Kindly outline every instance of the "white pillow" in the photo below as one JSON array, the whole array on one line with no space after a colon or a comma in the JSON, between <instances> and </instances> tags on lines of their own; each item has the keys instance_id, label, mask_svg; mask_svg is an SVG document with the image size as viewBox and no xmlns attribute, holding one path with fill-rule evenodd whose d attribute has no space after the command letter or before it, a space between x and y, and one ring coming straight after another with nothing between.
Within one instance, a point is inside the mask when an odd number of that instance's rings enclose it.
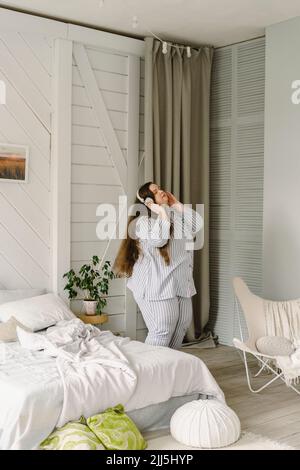
<instances>
[{"instance_id":1,"label":"white pillow","mask_svg":"<svg viewBox=\"0 0 300 470\"><path fill-rule=\"evenodd\" d=\"M37 289L28 288L30 289L26 289L4 290L0 290L0 304L4 303L32 297L41 295L46 293L46 289L35 288Z\"/></svg>"},{"instance_id":2,"label":"white pillow","mask_svg":"<svg viewBox=\"0 0 300 470\"><path fill-rule=\"evenodd\" d=\"M56 324L59 320L69 320L76 317L59 297L53 294L46 294L43 295L7 303L0 305L0 321L5 322L9 320L12 316L28 328L34 331L40 330Z\"/></svg>"},{"instance_id":3,"label":"white pillow","mask_svg":"<svg viewBox=\"0 0 300 470\"><path fill-rule=\"evenodd\" d=\"M17 336L17 327L19 327L28 331L31 331L13 317L11 317L7 322L1 323L0 324L0 342L12 342L17 341L18 337Z\"/></svg>"},{"instance_id":4,"label":"white pillow","mask_svg":"<svg viewBox=\"0 0 300 470\"><path fill-rule=\"evenodd\" d=\"M288 339L284 337L276 336L266 336L259 338L256 342L256 346L258 351L262 354L273 356L288 356L293 353L295 349L293 346L292 342Z\"/></svg>"}]
</instances>

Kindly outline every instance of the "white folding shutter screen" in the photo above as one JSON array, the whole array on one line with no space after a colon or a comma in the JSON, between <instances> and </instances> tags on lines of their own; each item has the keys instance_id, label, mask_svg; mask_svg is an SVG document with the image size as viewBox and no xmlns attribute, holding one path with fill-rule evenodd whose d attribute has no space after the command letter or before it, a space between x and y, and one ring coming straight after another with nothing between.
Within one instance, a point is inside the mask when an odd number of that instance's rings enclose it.
<instances>
[{"instance_id":1,"label":"white folding shutter screen","mask_svg":"<svg viewBox=\"0 0 300 470\"><path fill-rule=\"evenodd\" d=\"M97 238L96 225L99 220L96 215L96 208L101 203L112 203L117 207L119 196L127 193L127 179L129 118L135 120L134 116L129 117L129 79L130 59L127 55L90 47L74 43L73 54L72 148L72 204L71 227L71 266L77 269L94 255L113 261L120 243L120 240L102 241ZM126 332L126 313L137 315L135 312L126 312L126 285L124 279L116 279L111 282L106 310L109 314L109 323L106 327L113 331ZM73 309L80 311L82 305L78 302L74 302Z\"/></svg>"},{"instance_id":2,"label":"white folding shutter screen","mask_svg":"<svg viewBox=\"0 0 300 470\"><path fill-rule=\"evenodd\" d=\"M239 335L237 313L235 309L232 281L233 276L241 276L253 292L260 296L262 289L262 222L263 200L264 101L265 51L265 39L262 38L219 49L215 51L212 79L211 123L210 188L210 272L211 294L211 313L210 326L218 336L221 344L232 344L232 338ZM242 325L245 334L247 329L243 320Z\"/></svg>"}]
</instances>

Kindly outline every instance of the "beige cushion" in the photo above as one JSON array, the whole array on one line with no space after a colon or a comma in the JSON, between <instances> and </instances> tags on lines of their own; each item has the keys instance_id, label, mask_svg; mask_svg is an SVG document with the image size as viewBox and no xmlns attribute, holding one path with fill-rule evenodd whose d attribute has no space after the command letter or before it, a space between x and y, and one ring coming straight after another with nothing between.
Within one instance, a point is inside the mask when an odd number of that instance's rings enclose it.
<instances>
[{"instance_id":1,"label":"beige cushion","mask_svg":"<svg viewBox=\"0 0 300 470\"><path fill-rule=\"evenodd\" d=\"M293 353L295 349L293 346L292 342L288 339L284 337L276 336L265 336L260 338L256 341L256 345L257 349L260 353L272 356L288 356Z\"/></svg>"},{"instance_id":2,"label":"beige cushion","mask_svg":"<svg viewBox=\"0 0 300 470\"><path fill-rule=\"evenodd\" d=\"M13 316L6 322L2 323L0 323L0 342L8 342L17 341L17 334L16 329L18 325L20 327L27 331L31 331L29 329L25 327L22 323L18 322Z\"/></svg>"}]
</instances>

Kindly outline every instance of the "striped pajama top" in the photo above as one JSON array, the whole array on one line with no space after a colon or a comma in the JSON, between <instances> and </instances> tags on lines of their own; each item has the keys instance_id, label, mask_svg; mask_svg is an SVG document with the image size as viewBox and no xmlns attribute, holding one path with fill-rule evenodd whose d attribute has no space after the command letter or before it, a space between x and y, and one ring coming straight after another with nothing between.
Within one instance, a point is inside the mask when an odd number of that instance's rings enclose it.
<instances>
[{"instance_id":1,"label":"striped pajama top","mask_svg":"<svg viewBox=\"0 0 300 470\"><path fill-rule=\"evenodd\" d=\"M147 300L159 300L173 298L177 296L190 297L196 294L196 291L193 278L193 250L187 248L185 243L193 241L195 233L203 228L203 220L200 214L186 206L180 205L182 212L178 208L178 204L174 204L171 208L164 206L169 219L163 219L159 217L153 217L141 216L135 219L135 235L139 242L141 252L138 259L134 265L132 274L128 279L127 286L133 293L136 298L143 298ZM168 266L158 249L166 244L170 237L170 241L168 247L170 262ZM171 219L173 224L173 232L170 236ZM180 239L177 234L184 234Z\"/></svg>"}]
</instances>

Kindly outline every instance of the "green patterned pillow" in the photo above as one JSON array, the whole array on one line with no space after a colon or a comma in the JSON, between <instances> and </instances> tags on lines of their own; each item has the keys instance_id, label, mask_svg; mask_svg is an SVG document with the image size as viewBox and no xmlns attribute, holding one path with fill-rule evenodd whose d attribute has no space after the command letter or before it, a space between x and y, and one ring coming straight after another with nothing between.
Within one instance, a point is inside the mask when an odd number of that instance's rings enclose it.
<instances>
[{"instance_id":1,"label":"green patterned pillow","mask_svg":"<svg viewBox=\"0 0 300 470\"><path fill-rule=\"evenodd\" d=\"M105 450L103 446L94 433L89 428L86 424L86 419L83 417L78 421L70 422L60 428L56 428L40 445L40 450Z\"/></svg>"},{"instance_id":2,"label":"green patterned pillow","mask_svg":"<svg viewBox=\"0 0 300 470\"><path fill-rule=\"evenodd\" d=\"M147 444L134 422L124 413L124 407L120 404L114 407L109 408L102 413L93 416L87 419L87 424L94 433L108 450L142 450L146 448Z\"/></svg>"}]
</instances>

